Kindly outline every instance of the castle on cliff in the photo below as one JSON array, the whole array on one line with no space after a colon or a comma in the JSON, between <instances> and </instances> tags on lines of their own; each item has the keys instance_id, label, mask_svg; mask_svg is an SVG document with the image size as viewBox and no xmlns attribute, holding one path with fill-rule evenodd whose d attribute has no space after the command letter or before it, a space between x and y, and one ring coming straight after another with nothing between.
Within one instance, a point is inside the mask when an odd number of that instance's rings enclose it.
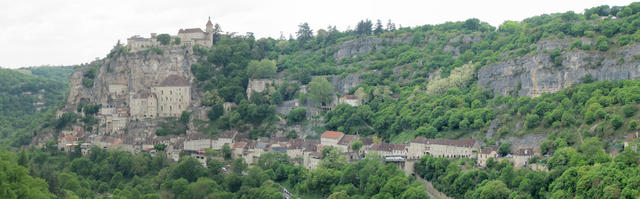
<instances>
[{"instance_id":1,"label":"castle on cliff","mask_svg":"<svg viewBox=\"0 0 640 199\"><path fill-rule=\"evenodd\" d=\"M200 28L194 28L180 29L177 35L171 35L171 40L173 45L181 45L190 46L197 45L205 47L210 47L213 45L213 41L214 29L210 17L205 26L205 32ZM138 35L133 36L127 39L127 46L130 52L134 52L161 45L157 38L157 33L151 33L149 38L145 38ZM176 38L179 38L180 43L175 43Z\"/></svg>"}]
</instances>

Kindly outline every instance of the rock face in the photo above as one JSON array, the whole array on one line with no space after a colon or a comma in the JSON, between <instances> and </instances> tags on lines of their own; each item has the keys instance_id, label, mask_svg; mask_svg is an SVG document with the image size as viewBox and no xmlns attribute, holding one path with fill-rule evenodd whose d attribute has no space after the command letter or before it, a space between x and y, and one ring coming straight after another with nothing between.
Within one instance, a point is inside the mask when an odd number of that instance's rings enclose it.
<instances>
[{"instance_id":1,"label":"rock face","mask_svg":"<svg viewBox=\"0 0 640 199\"><path fill-rule=\"evenodd\" d=\"M124 53L92 62L93 63L76 68L70 76L70 92L64 112L74 112L79 104L98 104L103 105L96 117L101 121L97 132L107 134L129 132L137 132L136 126L147 129L145 131L151 131L156 118L160 117L177 116L184 110L195 111L199 103L197 91L191 86L193 81L190 69L191 64L196 62L196 58L189 50L178 47L163 47L158 49L161 53L150 51L143 51L132 53ZM88 88L82 84L84 75L91 69L97 67L92 87ZM116 128L116 125L128 127L126 128ZM151 124L133 124L138 122Z\"/></svg>"},{"instance_id":2,"label":"rock face","mask_svg":"<svg viewBox=\"0 0 640 199\"><path fill-rule=\"evenodd\" d=\"M381 44L383 41L393 43L403 42L407 42L411 39L409 37L399 38L396 37L392 38L362 38L348 41L341 43L337 46L337 50L334 54L334 58L336 61L341 60L345 58L351 58L359 55L366 54L372 51L376 46Z\"/></svg>"},{"instance_id":3,"label":"rock face","mask_svg":"<svg viewBox=\"0 0 640 199\"><path fill-rule=\"evenodd\" d=\"M582 82L582 78L589 74L596 80L619 80L640 78L640 60L634 57L640 53L640 45L633 45L611 50L606 52L584 51L569 51L562 54L563 59L562 66L554 66L549 55L541 52L544 50L552 50L559 47L564 47L568 46L568 42L540 42L538 45L538 54L532 55L527 55L517 59L507 61L493 65L484 66L478 70L478 85L486 88L497 94L505 95L514 94L521 96L528 96L532 97L539 96L543 93L550 93L559 91L572 85L573 84Z\"/></svg>"}]
</instances>

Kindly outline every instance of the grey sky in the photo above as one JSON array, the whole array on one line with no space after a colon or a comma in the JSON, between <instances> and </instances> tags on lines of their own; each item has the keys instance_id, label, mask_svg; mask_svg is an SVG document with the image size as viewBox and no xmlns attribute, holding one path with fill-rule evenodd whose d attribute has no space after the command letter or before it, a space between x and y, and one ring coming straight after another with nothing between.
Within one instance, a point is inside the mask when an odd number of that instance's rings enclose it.
<instances>
[{"instance_id":1,"label":"grey sky","mask_svg":"<svg viewBox=\"0 0 640 199\"><path fill-rule=\"evenodd\" d=\"M395 0L391 1L373 0L368 1L342 0L309 1L295 0L259 1L237 0L197 0L193 1L137 0L110 0L106 1L72 0L65 1L51 0L1 0L0 6L0 67L9 68L40 65L71 65L89 62L98 57L104 57L118 40L126 41L127 37L134 35L148 36L150 32L176 34L179 28L204 27L207 17L211 16L214 23L219 23L224 31L241 33L252 32L258 37L278 37L282 31L286 37L295 32L299 23L308 22L314 30L332 25L336 25L341 30L352 27L361 19L380 19L385 22L389 19L403 26L411 26L442 23L448 21L459 21L474 17L496 26L507 20L521 20L527 17L548 13L562 12L570 10L581 12L586 8L607 4L612 6L630 4L630 0L578 0L572 1L550 0L521 1L515 0L487 0L481 1L471 0L421 1Z\"/></svg>"}]
</instances>

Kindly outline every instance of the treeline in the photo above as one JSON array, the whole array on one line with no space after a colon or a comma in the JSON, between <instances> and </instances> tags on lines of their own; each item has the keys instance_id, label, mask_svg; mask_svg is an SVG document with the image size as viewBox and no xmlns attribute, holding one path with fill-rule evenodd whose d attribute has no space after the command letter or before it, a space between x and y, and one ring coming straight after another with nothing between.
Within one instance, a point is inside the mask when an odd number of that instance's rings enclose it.
<instances>
[{"instance_id":1,"label":"treeline","mask_svg":"<svg viewBox=\"0 0 640 199\"><path fill-rule=\"evenodd\" d=\"M208 151L213 155L217 154L222 157L209 159L205 168L198 160L184 155L178 163L171 163L161 150L153 157L148 153L133 154L126 152L106 150L95 147L84 157L79 147L69 153L59 152L52 141L43 148L22 150L16 155L10 152L0 151L0 163L10 166L2 170L6 174L1 176L20 176L16 178L3 179L0 183L5 191L0 192L0 198L141 198L147 199L164 198L283 198L285 188L295 197L308 198L403 198L411 199L428 198L423 183L407 176L393 164L385 165L380 157L369 157L355 163L348 164L335 148L328 147L323 150L323 158L318 168L311 170L296 165L285 153L263 153L255 165L249 166L242 158L232 159L223 151Z\"/></svg>"}]
</instances>

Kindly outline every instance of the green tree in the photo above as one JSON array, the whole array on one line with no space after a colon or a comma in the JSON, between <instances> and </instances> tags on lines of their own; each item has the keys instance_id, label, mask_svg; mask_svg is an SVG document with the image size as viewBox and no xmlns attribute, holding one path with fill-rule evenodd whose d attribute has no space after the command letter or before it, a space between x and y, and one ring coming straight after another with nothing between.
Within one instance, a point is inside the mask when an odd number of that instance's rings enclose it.
<instances>
[{"instance_id":1,"label":"green tree","mask_svg":"<svg viewBox=\"0 0 640 199\"><path fill-rule=\"evenodd\" d=\"M154 149L159 152L162 151L164 151L166 148L167 147L166 144L163 144L159 143L161 144L156 144L154 145Z\"/></svg>"},{"instance_id":2,"label":"green tree","mask_svg":"<svg viewBox=\"0 0 640 199\"><path fill-rule=\"evenodd\" d=\"M276 73L277 69L275 64L274 61L265 58L259 61L255 60L250 61L247 67L247 73L250 77L254 79L263 78L269 78L273 77Z\"/></svg>"},{"instance_id":3,"label":"green tree","mask_svg":"<svg viewBox=\"0 0 640 199\"><path fill-rule=\"evenodd\" d=\"M509 198L510 192L509 188L505 185L505 183L499 180L493 180L491 181L485 181L485 183L483 183L476 189L468 194L468 198L485 199L505 199Z\"/></svg>"},{"instance_id":4,"label":"green tree","mask_svg":"<svg viewBox=\"0 0 640 199\"><path fill-rule=\"evenodd\" d=\"M232 151L231 147L227 144L223 145L221 150L224 158L226 160L230 160L232 157Z\"/></svg>"},{"instance_id":5,"label":"green tree","mask_svg":"<svg viewBox=\"0 0 640 199\"><path fill-rule=\"evenodd\" d=\"M608 38L604 36L599 36L596 41L596 48L601 51L607 51L609 48L609 42L610 42Z\"/></svg>"},{"instance_id":6,"label":"green tree","mask_svg":"<svg viewBox=\"0 0 640 199\"><path fill-rule=\"evenodd\" d=\"M306 109L304 108L297 108L292 110L291 110L287 116L288 123L289 122L293 124L301 122L306 118Z\"/></svg>"},{"instance_id":7,"label":"green tree","mask_svg":"<svg viewBox=\"0 0 640 199\"><path fill-rule=\"evenodd\" d=\"M324 78L322 77L317 77L312 80L309 84L309 93L311 100L315 103L323 105L327 105L330 104L334 97L334 88L332 84Z\"/></svg>"},{"instance_id":8,"label":"green tree","mask_svg":"<svg viewBox=\"0 0 640 199\"><path fill-rule=\"evenodd\" d=\"M498 153L502 156L504 156L511 153L511 148L510 150L511 144L510 142L502 142L502 144L501 142L499 146Z\"/></svg>"},{"instance_id":9,"label":"green tree","mask_svg":"<svg viewBox=\"0 0 640 199\"><path fill-rule=\"evenodd\" d=\"M304 22L306 23L303 23L298 26L298 30L296 33L297 38L300 42L302 44L311 39L312 39L313 35L313 31L310 27L308 23Z\"/></svg>"},{"instance_id":10,"label":"green tree","mask_svg":"<svg viewBox=\"0 0 640 199\"><path fill-rule=\"evenodd\" d=\"M351 149L353 152L357 152L360 151L360 150L363 145L362 141L358 140L354 142L351 145Z\"/></svg>"},{"instance_id":11,"label":"green tree","mask_svg":"<svg viewBox=\"0 0 640 199\"><path fill-rule=\"evenodd\" d=\"M200 162L194 158L188 157L187 158L183 160L172 170L171 175L173 179L177 179L181 178L185 179L190 182L192 182L196 181L199 177L204 176L205 172L206 172L204 168Z\"/></svg>"},{"instance_id":12,"label":"green tree","mask_svg":"<svg viewBox=\"0 0 640 199\"><path fill-rule=\"evenodd\" d=\"M233 173L240 175L246 170L248 166L244 159L242 158L237 158L232 161L231 166Z\"/></svg>"},{"instance_id":13,"label":"green tree","mask_svg":"<svg viewBox=\"0 0 640 199\"><path fill-rule=\"evenodd\" d=\"M157 41L161 43L163 45L169 45L171 41L171 36L168 34L159 34L157 37Z\"/></svg>"},{"instance_id":14,"label":"green tree","mask_svg":"<svg viewBox=\"0 0 640 199\"><path fill-rule=\"evenodd\" d=\"M329 196L327 199L350 199L351 197L344 191L338 191L340 192L335 192L330 195Z\"/></svg>"},{"instance_id":15,"label":"green tree","mask_svg":"<svg viewBox=\"0 0 640 199\"><path fill-rule=\"evenodd\" d=\"M623 119L618 115L613 115L611 118L611 124L615 130L616 129L617 129L621 127L624 123Z\"/></svg>"}]
</instances>

